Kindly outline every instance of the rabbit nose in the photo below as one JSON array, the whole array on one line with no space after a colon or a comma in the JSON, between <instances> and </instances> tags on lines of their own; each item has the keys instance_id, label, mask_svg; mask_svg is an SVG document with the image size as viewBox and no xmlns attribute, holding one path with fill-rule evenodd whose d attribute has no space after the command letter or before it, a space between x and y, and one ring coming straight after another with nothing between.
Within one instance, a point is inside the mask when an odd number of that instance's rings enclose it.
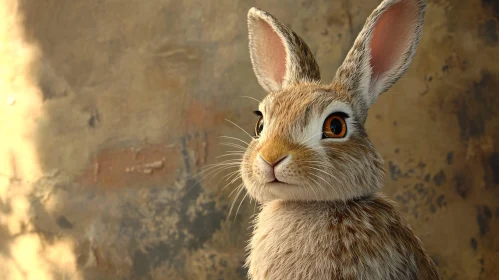
<instances>
[{"instance_id":1,"label":"rabbit nose","mask_svg":"<svg viewBox=\"0 0 499 280\"><path fill-rule=\"evenodd\" d=\"M270 160L265 159L265 157L260 154L259 155L263 160L264 161L273 168L274 168L281 162L286 159L289 155L285 155L275 160L273 161L275 162L268 161Z\"/></svg>"},{"instance_id":2,"label":"rabbit nose","mask_svg":"<svg viewBox=\"0 0 499 280\"><path fill-rule=\"evenodd\" d=\"M275 175L275 169L279 163L283 162L289 155L285 155L273 161L268 161L270 160L265 159L265 157L260 154L259 154L257 159L258 165L259 166L265 181L270 182L276 181L277 179Z\"/></svg>"}]
</instances>

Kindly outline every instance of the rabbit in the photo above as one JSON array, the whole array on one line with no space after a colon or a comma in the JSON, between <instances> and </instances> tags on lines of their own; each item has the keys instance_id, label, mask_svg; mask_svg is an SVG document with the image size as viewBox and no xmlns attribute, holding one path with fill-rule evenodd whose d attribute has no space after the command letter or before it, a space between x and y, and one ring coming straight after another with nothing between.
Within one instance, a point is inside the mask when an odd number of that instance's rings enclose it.
<instances>
[{"instance_id":1,"label":"rabbit","mask_svg":"<svg viewBox=\"0 0 499 280\"><path fill-rule=\"evenodd\" d=\"M405 73L415 54L422 29L426 7L425 0L385 0L371 13L331 84L321 84L320 71L312 53L303 40L288 27L263 10L253 7L248 12L249 47L252 66L258 81L268 95L258 105L255 135L244 152L239 169L245 188L250 196L259 202L260 212L254 217L252 236L247 247L246 267L249 279L257 280L312 279L361 279L386 280L441 279L439 271L408 224L402 219L390 200L379 192L383 184L384 169L382 159L369 139L364 126L369 107Z\"/></svg>"}]
</instances>

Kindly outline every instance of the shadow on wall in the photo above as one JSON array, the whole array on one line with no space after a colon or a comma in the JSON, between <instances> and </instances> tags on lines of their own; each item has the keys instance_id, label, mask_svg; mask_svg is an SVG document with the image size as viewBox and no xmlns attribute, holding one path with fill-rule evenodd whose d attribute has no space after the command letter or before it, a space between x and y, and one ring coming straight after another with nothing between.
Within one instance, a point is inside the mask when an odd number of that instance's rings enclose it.
<instances>
[{"instance_id":1,"label":"shadow on wall","mask_svg":"<svg viewBox=\"0 0 499 280\"><path fill-rule=\"evenodd\" d=\"M102 1L6 0L0 6L0 65L9 65L0 69L0 258L0 270L9 279L246 279L242 266L250 216L256 211L253 204L243 203L238 216L227 219L233 197L228 197L234 188L217 183L226 170L211 180L198 171L224 152L218 136L227 135L247 140L246 134L223 119L230 119L249 131L256 121L251 114L257 104L238 96L264 97L252 71L247 50L246 13L252 5L243 1L190 1L156 0ZM426 24L416 57L407 75L371 109L367 128L373 142L386 161L387 178L385 192L397 202L399 208L435 259L446 279L489 279L498 273L499 193L499 116L494 110L499 104L497 95L499 67L491 58L497 53L499 7L491 1L473 2L429 1ZM285 0L260 2L258 6L272 13L288 24L308 42L321 67L325 81L330 80L367 16L379 0L314 2ZM243 147L231 146L229 150L239 152Z\"/></svg>"}]
</instances>

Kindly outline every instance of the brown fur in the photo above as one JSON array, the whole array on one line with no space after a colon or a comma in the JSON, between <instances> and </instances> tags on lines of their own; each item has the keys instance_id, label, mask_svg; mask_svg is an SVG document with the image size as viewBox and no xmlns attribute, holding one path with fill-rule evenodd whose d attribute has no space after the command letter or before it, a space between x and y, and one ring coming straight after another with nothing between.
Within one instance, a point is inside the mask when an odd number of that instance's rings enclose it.
<instances>
[{"instance_id":1,"label":"brown fur","mask_svg":"<svg viewBox=\"0 0 499 280\"><path fill-rule=\"evenodd\" d=\"M255 222L254 235L248 248L258 250L260 254L252 254L248 259L249 272L253 279L333 279L337 280L348 279L391 279L395 280L416 279L439 279L438 273L432 261L424 252L419 240L401 218L386 198L379 195L345 202L300 202L276 200L265 204Z\"/></svg>"},{"instance_id":2,"label":"brown fur","mask_svg":"<svg viewBox=\"0 0 499 280\"><path fill-rule=\"evenodd\" d=\"M422 248L420 241L387 200L380 195L379 191L383 184L383 162L366 134L364 127L368 109L376 99L403 75L414 56L422 28L425 10L425 0L385 0L372 13L330 85L320 85L319 69L310 50L299 36L266 12L253 8L248 13L250 52L255 73L260 83L269 93L259 106L263 116L264 127L259 137L252 140L243 158L241 173L246 189L251 196L262 203L262 209L255 221L253 236L249 245L247 263L250 279L260 280L269 279L440 279L436 266ZM322 134L323 122L330 113L341 113L346 116L346 136L340 139L324 138Z\"/></svg>"}]
</instances>

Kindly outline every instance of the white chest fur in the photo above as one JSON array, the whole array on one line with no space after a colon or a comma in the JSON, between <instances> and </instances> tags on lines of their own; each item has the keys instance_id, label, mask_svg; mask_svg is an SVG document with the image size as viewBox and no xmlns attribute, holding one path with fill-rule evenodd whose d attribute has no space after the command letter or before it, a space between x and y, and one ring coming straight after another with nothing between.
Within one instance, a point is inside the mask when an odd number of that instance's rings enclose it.
<instances>
[{"instance_id":1,"label":"white chest fur","mask_svg":"<svg viewBox=\"0 0 499 280\"><path fill-rule=\"evenodd\" d=\"M250 279L258 280L311 279L317 280L328 279L418 279L417 267L420 257L413 253L420 248L419 242L410 229L402 223L394 209L384 199L377 199L345 203L323 202L312 202L308 203L273 201L265 204L255 220L253 236L248 246L249 254L246 264L249 268Z\"/></svg>"}]
</instances>

